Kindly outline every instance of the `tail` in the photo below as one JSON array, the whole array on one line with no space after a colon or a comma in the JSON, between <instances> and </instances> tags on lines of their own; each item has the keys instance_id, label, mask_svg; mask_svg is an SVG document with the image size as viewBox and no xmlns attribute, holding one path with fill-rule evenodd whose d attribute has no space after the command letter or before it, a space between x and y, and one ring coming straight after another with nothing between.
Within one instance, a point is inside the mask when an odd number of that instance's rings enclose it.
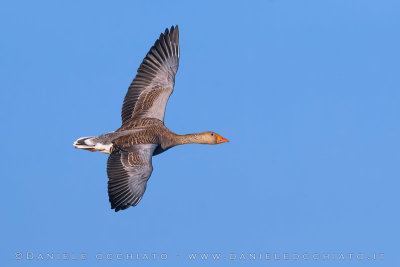
<instances>
[{"instance_id":1,"label":"tail","mask_svg":"<svg viewBox=\"0 0 400 267\"><path fill-rule=\"evenodd\" d=\"M74 145L75 148L79 149L83 149L91 151L97 151L95 148L96 143L90 140L96 138L94 137L82 137L75 141L73 145Z\"/></svg>"},{"instance_id":2,"label":"tail","mask_svg":"<svg viewBox=\"0 0 400 267\"><path fill-rule=\"evenodd\" d=\"M112 145L112 143L104 144L99 142L98 138L96 137L83 137L76 140L73 144L75 148L80 149L88 150L93 152L97 151L105 153L110 154Z\"/></svg>"}]
</instances>

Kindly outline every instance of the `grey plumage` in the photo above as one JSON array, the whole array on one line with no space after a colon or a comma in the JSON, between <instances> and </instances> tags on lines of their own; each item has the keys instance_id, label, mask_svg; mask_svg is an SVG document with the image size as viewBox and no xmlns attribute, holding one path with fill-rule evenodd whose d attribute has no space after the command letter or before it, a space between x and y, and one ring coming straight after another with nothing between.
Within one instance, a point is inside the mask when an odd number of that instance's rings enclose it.
<instances>
[{"instance_id":1,"label":"grey plumage","mask_svg":"<svg viewBox=\"0 0 400 267\"><path fill-rule=\"evenodd\" d=\"M167 102L174 88L175 77L179 64L179 31L178 26L172 26L170 30L166 30L153 45L141 64L125 96L121 112L122 124L120 128L113 132L94 137L86 137L78 139L73 145L77 148L93 151L99 151L110 155L107 162L108 188L109 200L112 208L116 211L123 210L131 206L136 206L142 198L153 169L152 164L152 156L159 154L176 145L191 143L212 144L227 142L224 138L213 132L205 132L197 134L178 135L170 131L164 124L164 115Z\"/></svg>"},{"instance_id":2,"label":"grey plumage","mask_svg":"<svg viewBox=\"0 0 400 267\"><path fill-rule=\"evenodd\" d=\"M134 117L138 118L142 117L155 118L163 121L166 103L173 90L175 79L175 75L178 69L179 63L179 31L178 26L174 27L172 26L170 30L166 29L164 33L159 38L151 48L138 69L137 74L130 86L124 99L121 115L123 124ZM152 105L156 103L159 105Z\"/></svg>"},{"instance_id":3,"label":"grey plumage","mask_svg":"<svg viewBox=\"0 0 400 267\"><path fill-rule=\"evenodd\" d=\"M111 204L111 208L117 211L125 209L131 206L136 206L141 199L145 191L147 182L151 175L153 169L152 164L152 156L157 145L153 144L148 144L146 145L136 145L127 149L117 148L110 155L107 164L107 174L109 178L108 187L109 199Z\"/></svg>"},{"instance_id":4,"label":"grey plumage","mask_svg":"<svg viewBox=\"0 0 400 267\"><path fill-rule=\"evenodd\" d=\"M138 69L137 74L130 86L124 99L121 115L123 124L132 119L149 118L153 118L163 121L166 104L174 86L176 73L179 65L179 31L178 26L174 27L172 26L170 30L166 29L149 51ZM109 157L107 167L107 171L109 179L109 199L111 203L111 207L117 211L121 209L125 209L131 205L136 206L141 199L146 188L146 184L152 172L151 158L157 145L136 145L125 151L118 149L113 151ZM138 157L140 160L136 162L128 161L129 157ZM117 190L114 186L121 185L122 182L122 187Z\"/></svg>"}]
</instances>

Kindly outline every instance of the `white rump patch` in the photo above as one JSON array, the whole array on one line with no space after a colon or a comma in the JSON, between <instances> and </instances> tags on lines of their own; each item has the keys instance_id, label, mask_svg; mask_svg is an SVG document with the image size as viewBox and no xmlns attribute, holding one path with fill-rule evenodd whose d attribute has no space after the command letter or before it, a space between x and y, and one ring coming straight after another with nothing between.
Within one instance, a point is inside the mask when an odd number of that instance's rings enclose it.
<instances>
[{"instance_id":1,"label":"white rump patch","mask_svg":"<svg viewBox=\"0 0 400 267\"><path fill-rule=\"evenodd\" d=\"M104 153L110 154L110 150L113 144L112 143L104 145L105 144L98 143L93 147L97 150Z\"/></svg>"}]
</instances>

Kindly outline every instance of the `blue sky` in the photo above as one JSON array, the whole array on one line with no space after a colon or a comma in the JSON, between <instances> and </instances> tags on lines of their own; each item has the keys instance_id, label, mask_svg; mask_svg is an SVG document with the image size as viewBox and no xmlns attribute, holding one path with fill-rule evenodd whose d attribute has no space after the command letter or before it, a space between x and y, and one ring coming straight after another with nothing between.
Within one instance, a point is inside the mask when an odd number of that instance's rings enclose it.
<instances>
[{"instance_id":1,"label":"blue sky","mask_svg":"<svg viewBox=\"0 0 400 267\"><path fill-rule=\"evenodd\" d=\"M128 1L4 1L0 9L0 74L1 80L0 103L2 127L2 184L1 261L3 266L69 266L73 265L216 266L393 266L398 264L399 217L400 97L400 28L400 1L338 0L317 1L272 0L255 2L235 1L155 1L151 3ZM73 149L72 143L79 137L103 134L118 128L123 97L142 59L161 32L175 23L180 27L181 58L174 91L168 103L165 124L179 134L212 130L229 139L230 143L216 146L188 145L175 148L153 159L154 171L142 201L137 207L116 213L110 209L107 196L106 155ZM278 257L318 253L331 255L329 260L248 260L248 253L277 253ZM157 260L116 260L117 253L159 254ZM222 253L222 259L217 261L188 260L189 253ZM384 258L377 260L350 260L347 253L362 253L367 257L384 252ZM40 253L67 253L69 260L39 260ZM229 260L230 253L247 255L245 260ZM114 260L95 260L99 255L113 254ZM82 253L87 253L87 260L71 260L73 253L77 258ZM331 259L341 253L345 254L346 260ZM23 260L14 259L17 252L22 252ZM168 260L160 260L160 253L167 253Z\"/></svg>"}]
</instances>

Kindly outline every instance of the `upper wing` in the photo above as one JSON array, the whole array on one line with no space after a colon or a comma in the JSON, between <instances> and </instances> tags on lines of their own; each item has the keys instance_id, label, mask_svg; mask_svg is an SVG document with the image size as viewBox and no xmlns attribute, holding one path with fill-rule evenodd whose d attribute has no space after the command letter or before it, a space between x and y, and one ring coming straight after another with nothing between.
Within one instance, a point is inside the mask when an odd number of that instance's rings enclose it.
<instances>
[{"instance_id":1,"label":"upper wing","mask_svg":"<svg viewBox=\"0 0 400 267\"><path fill-rule=\"evenodd\" d=\"M109 178L108 187L109 200L111 204L111 208L117 211L126 209L131 206L136 206L141 199L146 189L147 182L151 175L153 169L152 164L152 155L157 145L153 144L147 144L145 145L136 145L126 150L117 149L112 152L107 161L107 174Z\"/></svg>"},{"instance_id":2,"label":"upper wing","mask_svg":"<svg viewBox=\"0 0 400 267\"><path fill-rule=\"evenodd\" d=\"M138 118L143 117L152 118L156 118L163 121L167 101L173 90L175 79L175 75L178 69L179 61L179 31L178 26L172 26L170 30L166 29L164 34L161 34L159 38L152 47L145 57L138 70L136 76L132 82L124 99L121 116L123 124L131 118Z\"/></svg>"}]
</instances>

